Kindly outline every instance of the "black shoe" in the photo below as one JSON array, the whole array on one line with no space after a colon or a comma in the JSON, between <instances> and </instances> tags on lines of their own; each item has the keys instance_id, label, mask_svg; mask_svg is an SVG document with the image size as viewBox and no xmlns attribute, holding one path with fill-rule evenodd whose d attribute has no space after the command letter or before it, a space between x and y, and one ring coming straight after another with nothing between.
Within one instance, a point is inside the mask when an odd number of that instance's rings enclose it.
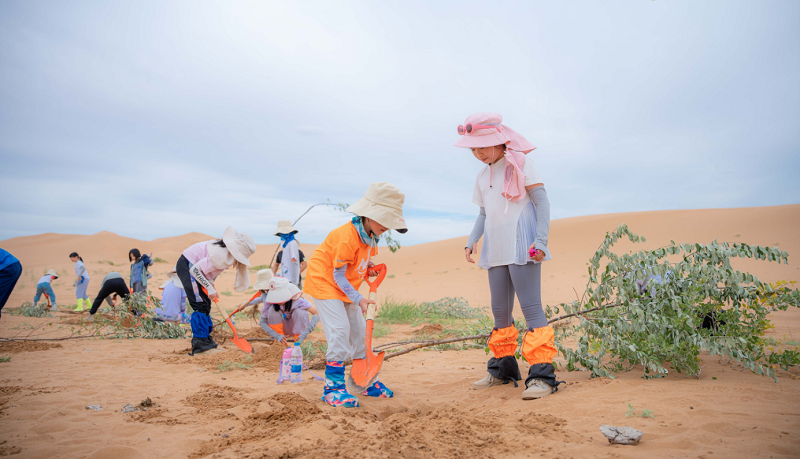
<instances>
[{"instance_id":1,"label":"black shoe","mask_svg":"<svg viewBox=\"0 0 800 459\"><path fill-rule=\"evenodd\" d=\"M192 356L193 355L211 350L217 348L217 344L210 338L192 338L191 345L192 343L192 352L188 354Z\"/></svg>"}]
</instances>

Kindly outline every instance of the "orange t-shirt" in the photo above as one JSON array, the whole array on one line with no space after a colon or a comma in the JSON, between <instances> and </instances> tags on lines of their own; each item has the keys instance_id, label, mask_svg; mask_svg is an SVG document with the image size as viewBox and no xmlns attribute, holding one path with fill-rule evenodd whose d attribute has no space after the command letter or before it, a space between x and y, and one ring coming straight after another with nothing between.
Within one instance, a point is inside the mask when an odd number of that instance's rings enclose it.
<instances>
[{"instance_id":1,"label":"orange t-shirt","mask_svg":"<svg viewBox=\"0 0 800 459\"><path fill-rule=\"evenodd\" d=\"M346 277L354 289L358 290L366 274L369 260L378 253L377 247L371 249L369 245L363 243L354 225L349 222L332 231L314 252L308 263L304 293L316 299L337 299L349 303L349 298L336 284L333 277L334 269L347 265Z\"/></svg>"}]
</instances>

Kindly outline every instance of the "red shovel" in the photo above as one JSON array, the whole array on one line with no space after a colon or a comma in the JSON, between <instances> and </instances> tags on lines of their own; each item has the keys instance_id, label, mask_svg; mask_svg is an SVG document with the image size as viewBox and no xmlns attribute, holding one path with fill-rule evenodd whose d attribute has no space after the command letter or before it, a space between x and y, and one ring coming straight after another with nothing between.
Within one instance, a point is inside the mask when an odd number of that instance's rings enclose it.
<instances>
[{"instance_id":1,"label":"red shovel","mask_svg":"<svg viewBox=\"0 0 800 459\"><path fill-rule=\"evenodd\" d=\"M218 297L214 299L214 303L232 331L234 335L232 339L233 343L241 350L246 353L250 354L254 354L254 351L251 345L243 338L239 337L237 331L232 322L230 318L224 312L218 303ZM208 293L205 287L201 287L207 296Z\"/></svg>"},{"instance_id":2,"label":"red shovel","mask_svg":"<svg viewBox=\"0 0 800 459\"><path fill-rule=\"evenodd\" d=\"M376 311L376 304L369 304L367 309L366 318L365 351L365 359L354 359L351 370L352 385L361 391L366 390L374 381L380 371L385 355L385 351L381 351L376 355L373 350L372 342L374 322L374 318ZM377 278L372 283L369 279L369 270L364 279L370 287L369 300L377 301L377 289L387 275L387 269L384 263L373 267L370 271L377 272Z\"/></svg>"}]
</instances>

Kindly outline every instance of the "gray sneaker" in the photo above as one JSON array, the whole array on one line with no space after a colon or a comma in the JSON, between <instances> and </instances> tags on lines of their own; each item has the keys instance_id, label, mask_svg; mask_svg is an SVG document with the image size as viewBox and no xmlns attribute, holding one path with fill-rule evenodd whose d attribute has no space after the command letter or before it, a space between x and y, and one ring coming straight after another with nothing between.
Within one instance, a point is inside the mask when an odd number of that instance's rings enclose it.
<instances>
[{"instance_id":1,"label":"gray sneaker","mask_svg":"<svg viewBox=\"0 0 800 459\"><path fill-rule=\"evenodd\" d=\"M542 380L538 379L534 379L529 382L531 383L526 383L526 390L523 392L522 397L523 400L529 400L541 398L551 394L554 392L554 387Z\"/></svg>"},{"instance_id":2,"label":"gray sneaker","mask_svg":"<svg viewBox=\"0 0 800 459\"><path fill-rule=\"evenodd\" d=\"M487 371L487 375L482 379L473 383L473 389L476 390L483 389L494 386L502 385L504 382L494 377L489 373Z\"/></svg>"}]
</instances>

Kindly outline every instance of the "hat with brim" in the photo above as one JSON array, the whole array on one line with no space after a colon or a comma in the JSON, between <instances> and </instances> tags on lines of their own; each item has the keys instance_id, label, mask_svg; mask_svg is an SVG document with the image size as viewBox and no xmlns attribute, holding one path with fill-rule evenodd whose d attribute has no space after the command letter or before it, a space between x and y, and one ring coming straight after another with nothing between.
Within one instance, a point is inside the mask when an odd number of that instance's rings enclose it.
<instances>
[{"instance_id":1,"label":"hat with brim","mask_svg":"<svg viewBox=\"0 0 800 459\"><path fill-rule=\"evenodd\" d=\"M228 250L238 262L246 266L250 267L249 257L255 253L256 247L253 238L246 233L239 233L234 228L229 226L225 231L222 239L225 245Z\"/></svg>"},{"instance_id":2,"label":"hat with brim","mask_svg":"<svg viewBox=\"0 0 800 459\"><path fill-rule=\"evenodd\" d=\"M51 269L44 274L46 275L50 275L56 277L54 278L58 278L59 277L54 269Z\"/></svg>"},{"instance_id":3,"label":"hat with brim","mask_svg":"<svg viewBox=\"0 0 800 459\"><path fill-rule=\"evenodd\" d=\"M171 282L180 289L185 289L180 279L177 274L176 269L173 269L166 274L170 277L158 288L163 290L166 286L168 284Z\"/></svg>"},{"instance_id":4,"label":"hat with brim","mask_svg":"<svg viewBox=\"0 0 800 459\"><path fill-rule=\"evenodd\" d=\"M468 116L463 126L473 125L472 132L465 132L453 146L464 148L482 148L501 145L505 145L510 149L522 152L527 153L537 148L522 136L508 127L502 124L502 115L495 113L478 113Z\"/></svg>"},{"instance_id":5,"label":"hat with brim","mask_svg":"<svg viewBox=\"0 0 800 459\"><path fill-rule=\"evenodd\" d=\"M256 290L270 290L270 281L273 279L274 275L271 269L265 269L257 271L257 279L253 287Z\"/></svg>"},{"instance_id":6,"label":"hat with brim","mask_svg":"<svg viewBox=\"0 0 800 459\"><path fill-rule=\"evenodd\" d=\"M272 304L282 304L290 300L298 299L302 294L298 287L288 281L288 279L281 277L273 277L270 282L269 288L269 292L267 293L266 302Z\"/></svg>"},{"instance_id":7,"label":"hat with brim","mask_svg":"<svg viewBox=\"0 0 800 459\"><path fill-rule=\"evenodd\" d=\"M346 211L361 217L365 217L375 221L386 228L398 231L400 233L407 233L407 227L403 217L402 206L404 202L404 194L395 186L387 182L372 182L369 187L363 198L347 208Z\"/></svg>"},{"instance_id":8,"label":"hat with brim","mask_svg":"<svg viewBox=\"0 0 800 459\"><path fill-rule=\"evenodd\" d=\"M275 236L279 236L282 234L286 234L297 233L298 231L291 225L291 221L287 220L279 221L278 223L276 232L274 234Z\"/></svg>"}]
</instances>

